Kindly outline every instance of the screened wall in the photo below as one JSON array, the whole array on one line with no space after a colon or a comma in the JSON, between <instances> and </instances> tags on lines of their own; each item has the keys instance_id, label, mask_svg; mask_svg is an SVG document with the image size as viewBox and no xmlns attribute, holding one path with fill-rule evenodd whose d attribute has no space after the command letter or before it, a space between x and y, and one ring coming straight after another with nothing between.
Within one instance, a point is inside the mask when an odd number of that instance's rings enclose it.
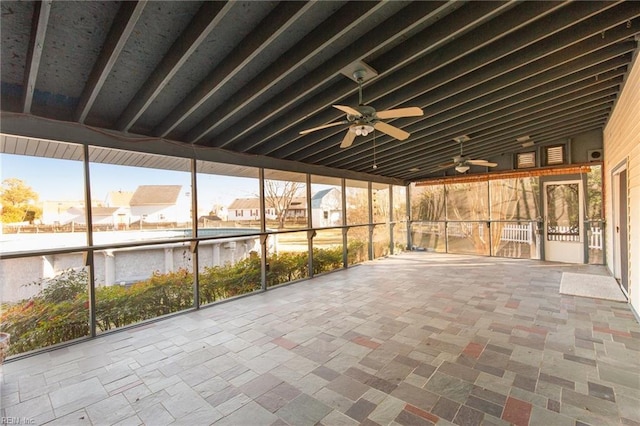
<instances>
[{"instance_id":1,"label":"screened wall","mask_svg":"<svg viewBox=\"0 0 640 426\"><path fill-rule=\"evenodd\" d=\"M499 178L480 177L411 185L411 216L410 234L411 248L415 250L533 259L545 259L543 225L545 216L541 186L547 179L543 173L539 177L514 174ZM566 174L583 181L586 188L583 205L577 206L585 212L584 226L586 235L582 242L585 253L585 263L603 264L603 254L602 185L601 166L596 164L588 167L587 171L578 175ZM561 171L551 171L554 179L562 179ZM576 172L573 168L566 173Z\"/></svg>"},{"instance_id":2,"label":"screened wall","mask_svg":"<svg viewBox=\"0 0 640 426\"><path fill-rule=\"evenodd\" d=\"M0 271L3 297L1 331L11 334L11 356L19 355L100 334L311 277L406 249L407 245L407 188L388 184L147 153L87 145L31 140L29 146L2 147L2 160L3 206Z\"/></svg>"},{"instance_id":3,"label":"screened wall","mask_svg":"<svg viewBox=\"0 0 640 426\"><path fill-rule=\"evenodd\" d=\"M406 186L297 171L288 171L88 145L29 140L25 145L2 146L2 222L0 272L3 298L1 331L12 334L11 355L17 355L92 336L304 279L409 249L414 250L539 259L544 257L541 241L541 179L535 176ZM586 187L585 221L588 225L588 262L602 263L603 228L600 166L595 165L583 179Z\"/></svg>"}]
</instances>

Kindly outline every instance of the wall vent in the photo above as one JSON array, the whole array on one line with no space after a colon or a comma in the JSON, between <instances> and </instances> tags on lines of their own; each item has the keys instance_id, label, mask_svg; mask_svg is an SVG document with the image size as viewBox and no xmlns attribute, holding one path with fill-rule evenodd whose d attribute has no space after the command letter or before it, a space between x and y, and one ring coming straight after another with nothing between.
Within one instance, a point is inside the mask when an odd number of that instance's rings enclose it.
<instances>
[{"instance_id":1,"label":"wall vent","mask_svg":"<svg viewBox=\"0 0 640 426\"><path fill-rule=\"evenodd\" d=\"M518 169L523 168L528 168L535 167L536 163L535 154L535 152L526 152L524 153L518 153L517 156L517 167Z\"/></svg>"},{"instance_id":2,"label":"wall vent","mask_svg":"<svg viewBox=\"0 0 640 426\"><path fill-rule=\"evenodd\" d=\"M546 155L547 165L558 165L564 163L564 146L560 145L558 146L548 147L546 150Z\"/></svg>"},{"instance_id":3,"label":"wall vent","mask_svg":"<svg viewBox=\"0 0 640 426\"><path fill-rule=\"evenodd\" d=\"M588 150L587 153L588 161L591 162L598 162L603 160L603 150L601 149L595 149L593 150Z\"/></svg>"}]
</instances>

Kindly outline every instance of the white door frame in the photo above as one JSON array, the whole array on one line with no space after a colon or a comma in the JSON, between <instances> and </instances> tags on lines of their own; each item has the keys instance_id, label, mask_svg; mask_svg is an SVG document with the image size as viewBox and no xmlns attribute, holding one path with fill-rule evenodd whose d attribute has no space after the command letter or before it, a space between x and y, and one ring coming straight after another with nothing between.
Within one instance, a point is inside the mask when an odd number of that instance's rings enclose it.
<instances>
[{"instance_id":1,"label":"white door frame","mask_svg":"<svg viewBox=\"0 0 640 426\"><path fill-rule=\"evenodd\" d=\"M621 270L620 241L616 232L616 230L620 225L619 211L620 191L620 174L624 168L621 168L612 172L612 225L611 229L612 235L613 261L613 277L620 280L621 274Z\"/></svg>"},{"instance_id":2,"label":"white door frame","mask_svg":"<svg viewBox=\"0 0 640 426\"><path fill-rule=\"evenodd\" d=\"M610 231L612 235L613 261L613 268L612 272L614 277L622 284L623 274L627 279L628 277L623 269L629 266L623 264L622 255L626 247L622 246L628 242L621 239L620 228L627 225L621 223L621 215L628 213L620 211L621 202L628 194L621 194L621 180L623 172L627 171L627 165L626 161L613 169L611 173L612 183L612 225ZM629 297L628 293L624 285L620 285L622 291Z\"/></svg>"},{"instance_id":3,"label":"white door frame","mask_svg":"<svg viewBox=\"0 0 640 426\"><path fill-rule=\"evenodd\" d=\"M584 220L584 187L582 178L574 178L576 179L558 180L552 180L543 182L543 205L545 218L543 236L544 240L545 260L572 263L584 263L584 243L585 239ZM579 241L550 241L547 236L548 230L548 206L547 187L552 185L573 184L578 184L579 220Z\"/></svg>"}]
</instances>

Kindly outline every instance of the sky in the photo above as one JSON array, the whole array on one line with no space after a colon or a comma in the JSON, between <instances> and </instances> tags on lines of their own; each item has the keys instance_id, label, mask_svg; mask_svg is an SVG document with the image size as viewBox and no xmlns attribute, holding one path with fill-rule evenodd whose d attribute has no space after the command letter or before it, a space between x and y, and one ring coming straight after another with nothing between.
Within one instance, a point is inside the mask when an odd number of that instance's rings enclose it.
<instances>
[{"instance_id":1,"label":"sky","mask_svg":"<svg viewBox=\"0 0 640 426\"><path fill-rule=\"evenodd\" d=\"M29 156L2 154L0 158L0 176L2 180L9 178L19 178L39 194L39 201L71 201L84 199L83 178L83 163L78 161L53 159ZM93 200L104 201L109 191L135 191L139 185L182 185L187 189L191 184L190 173L175 171L94 163L90 163L91 195ZM199 207L216 204L227 206L234 198L252 197L258 194L257 180L216 175L198 175Z\"/></svg>"},{"instance_id":2,"label":"sky","mask_svg":"<svg viewBox=\"0 0 640 426\"><path fill-rule=\"evenodd\" d=\"M0 154L0 179L17 178L21 180L39 194L39 201L75 201L84 199L84 180L83 163L79 161L54 159L23 155ZM139 185L182 185L185 189L191 186L191 174L187 172L97 163L90 163L91 197L94 201L105 201L108 193L112 191L135 191ZM198 210L207 210L217 206L227 207L234 199L254 197L258 194L258 179L206 174L198 174ZM330 187L326 185L314 184L311 189L315 191Z\"/></svg>"}]
</instances>

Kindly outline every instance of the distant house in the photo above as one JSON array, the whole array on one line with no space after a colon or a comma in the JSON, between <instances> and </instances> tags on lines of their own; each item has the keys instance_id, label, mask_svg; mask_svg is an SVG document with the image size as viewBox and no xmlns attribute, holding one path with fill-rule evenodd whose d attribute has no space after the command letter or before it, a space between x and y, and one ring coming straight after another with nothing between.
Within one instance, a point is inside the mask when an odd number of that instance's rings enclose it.
<instances>
[{"instance_id":1,"label":"distant house","mask_svg":"<svg viewBox=\"0 0 640 426\"><path fill-rule=\"evenodd\" d=\"M260 219L260 203L258 198L242 198L234 200L228 208L228 220L233 221L254 221ZM306 199L302 197L295 197L292 200L286 212L286 220L306 219ZM269 205L269 200L266 200L266 220L277 220L277 211L275 207Z\"/></svg>"},{"instance_id":2,"label":"distant house","mask_svg":"<svg viewBox=\"0 0 640 426\"><path fill-rule=\"evenodd\" d=\"M313 226L333 226L342 224L342 209L341 192L335 188L331 188L317 192L311 199L312 211ZM238 198L233 201L228 208L228 220L233 221L254 221L260 219L260 204L258 198ZM286 212L285 219L298 221L308 219L306 197L294 197L291 202ZM266 200L266 214L267 220L277 220L276 209L269 205L269 200Z\"/></svg>"},{"instance_id":3,"label":"distant house","mask_svg":"<svg viewBox=\"0 0 640 426\"><path fill-rule=\"evenodd\" d=\"M186 223L190 221L191 203L191 198L190 193L183 190L182 185L140 185L133 194L129 202L131 218L131 222L158 223Z\"/></svg>"},{"instance_id":4,"label":"distant house","mask_svg":"<svg viewBox=\"0 0 640 426\"><path fill-rule=\"evenodd\" d=\"M307 216L307 207L306 198L302 197L294 197L288 207L285 216L285 220L306 220Z\"/></svg>"},{"instance_id":5,"label":"distant house","mask_svg":"<svg viewBox=\"0 0 640 426\"><path fill-rule=\"evenodd\" d=\"M105 206L110 207L122 207L129 208L131 199L135 193L132 191L124 191L121 190L117 191L110 191L107 195L105 201Z\"/></svg>"},{"instance_id":6,"label":"distant house","mask_svg":"<svg viewBox=\"0 0 640 426\"><path fill-rule=\"evenodd\" d=\"M107 227L111 229L116 227L121 222L120 219L124 213L124 209L120 207L91 207L92 220L93 226L98 226ZM72 222L76 224L86 224L86 210L82 207L72 207L67 210L65 215L66 219L62 225Z\"/></svg>"},{"instance_id":7,"label":"distant house","mask_svg":"<svg viewBox=\"0 0 640 426\"><path fill-rule=\"evenodd\" d=\"M116 220L116 225L118 229L126 229L131 222L131 213L130 202L134 194L134 191L124 191L121 190L117 191L110 191L107 195L105 201L105 207L115 207L119 208Z\"/></svg>"},{"instance_id":8,"label":"distant house","mask_svg":"<svg viewBox=\"0 0 640 426\"><path fill-rule=\"evenodd\" d=\"M227 209L228 221L255 221L260 219L260 202L259 198L236 198L228 207ZM266 214L267 219L276 219L275 209L268 208Z\"/></svg>"},{"instance_id":9,"label":"distant house","mask_svg":"<svg viewBox=\"0 0 640 426\"><path fill-rule=\"evenodd\" d=\"M321 190L314 194L311 200L312 214L312 225L315 227L323 227L341 225L342 223L342 200L341 191L335 188L328 188L330 189Z\"/></svg>"},{"instance_id":10,"label":"distant house","mask_svg":"<svg viewBox=\"0 0 640 426\"><path fill-rule=\"evenodd\" d=\"M68 211L73 208L79 208L84 210L85 204L84 200L46 200L41 203L42 212L41 221L42 224L51 225L63 225L69 223L74 222L77 215ZM101 203L94 200L92 203L93 208L102 204ZM83 217L83 223L85 221Z\"/></svg>"},{"instance_id":11,"label":"distant house","mask_svg":"<svg viewBox=\"0 0 640 426\"><path fill-rule=\"evenodd\" d=\"M222 222L222 220L219 216L213 215L203 215L198 218L198 226L206 228L211 226L215 226L215 224Z\"/></svg>"}]
</instances>

